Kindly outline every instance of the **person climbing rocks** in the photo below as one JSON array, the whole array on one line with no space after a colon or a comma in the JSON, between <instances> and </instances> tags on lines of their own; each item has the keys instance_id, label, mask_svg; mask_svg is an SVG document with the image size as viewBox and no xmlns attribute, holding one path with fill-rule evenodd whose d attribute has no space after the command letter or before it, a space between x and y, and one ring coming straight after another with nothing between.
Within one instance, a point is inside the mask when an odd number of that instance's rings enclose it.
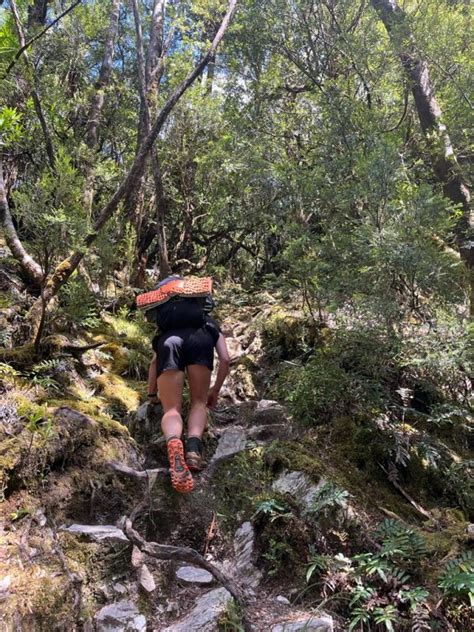
<instances>
[{"instance_id":1,"label":"person climbing rocks","mask_svg":"<svg viewBox=\"0 0 474 632\"><path fill-rule=\"evenodd\" d=\"M207 407L212 408L216 406L221 388L228 373L230 361L225 338L217 322L208 315L214 304L211 295L212 282L210 278L201 279L173 276L165 279L156 286L155 290L137 298L138 307L146 310L147 318L156 322L160 332L152 340L153 356L149 367L148 396L151 403L160 401L163 409L161 427L166 440L172 486L180 493L192 492L194 486L192 473L201 470L203 447L202 438L207 422ZM182 407L183 389L186 375L189 383L190 401L185 455L182 441L183 429ZM219 363L214 385L210 386L214 362L214 348L217 352Z\"/></svg>"}]
</instances>

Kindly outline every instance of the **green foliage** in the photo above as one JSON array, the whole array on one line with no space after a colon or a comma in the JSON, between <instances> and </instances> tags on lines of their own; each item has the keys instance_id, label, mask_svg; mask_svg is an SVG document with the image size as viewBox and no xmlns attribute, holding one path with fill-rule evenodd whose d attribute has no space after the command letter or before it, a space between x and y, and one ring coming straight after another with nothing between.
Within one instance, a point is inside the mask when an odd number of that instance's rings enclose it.
<instances>
[{"instance_id":1,"label":"green foliage","mask_svg":"<svg viewBox=\"0 0 474 632\"><path fill-rule=\"evenodd\" d=\"M397 520L387 519L382 522L378 527L375 533L378 538L382 541L382 548L379 555L385 559L407 562L418 560L426 555L426 540L418 533Z\"/></svg>"},{"instance_id":2,"label":"green foliage","mask_svg":"<svg viewBox=\"0 0 474 632\"><path fill-rule=\"evenodd\" d=\"M20 123L21 119L21 114L14 108L5 106L0 109L0 147L4 147L17 142L21 137L21 127Z\"/></svg>"},{"instance_id":3,"label":"green foliage","mask_svg":"<svg viewBox=\"0 0 474 632\"><path fill-rule=\"evenodd\" d=\"M325 596L343 597L344 610L349 620L348 630L370 629L372 625L378 624L388 631L402 629L410 623L415 631L425 630L429 617L426 609L430 594L426 587L415 585L407 569L419 570L421 562L426 559L427 552L425 540L412 529L395 520L384 520L374 531L373 536L380 544L376 552L367 552L348 557L340 553L333 555L317 553L314 547L310 547L310 559L307 567L306 582L319 586Z\"/></svg>"},{"instance_id":4,"label":"green foliage","mask_svg":"<svg viewBox=\"0 0 474 632\"><path fill-rule=\"evenodd\" d=\"M51 359L46 359L32 366L29 371L25 372L25 376L32 385L51 391L59 391L60 387L57 381L52 374L59 366L61 361L57 358L53 358Z\"/></svg>"},{"instance_id":5,"label":"green foliage","mask_svg":"<svg viewBox=\"0 0 474 632\"><path fill-rule=\"evenodd\" d=\"M471 608L474 607L474 555L471 551L467 551L460 556L446 563L440 576L439 586L443 591L445 595L454 595L468 598L470 602Z\"/></svg>"},{"instance_id":6,"label":"green foliage","mask_svg":"<svg viewBox=\"0 0 474 632\"><path fill-rule=\"evenodd\" d=\"M396 370L393 364L393 358L397 348L396 342L389 339L382 332L361 328L352 330L336 330L323 348L316 349L306 364L294 366L284 369L278 380L278 393L287 401L295 416L306 422L321 422L328 418L352 411L382 406L388 397L385 390L396 375Z\"/></svg>"},{"instance_id":7,"label":"green foliage","mask_svg":"<svg viewBox=\"0 0 474 632\"><path fill-rule=\"evenodd\" d=\"M346 507L349 494L347 491L330 482L325 482L317 491L312 501L311 512L316 513L322 512L323 513L328 513L331 509L339 507Z\"/></svg>"},{"instance_id":8,"label":"green foliage","mask_svg":"<svg viewBox=\"0 0 474 632\"><path fill-rule=\"evenodd\" d=\"M62 288L60 293L61 309L62 313L67 320L84 329L92 329L96 328L100 325L101 321L96 301L92 295L84 280L75 275L67 285Z\"/></svg>"},{"instance_id":9,"label":"green foliage","mask_svg":"<svg viewBox=\"0 0 474 632\"><path fill-rule=\"evenodd\" d=\"M290 543L277 539L271 538L262 556L268 564L267 572L270 577L278 575L285 567L286 563L293 558L293 550Z\"/></svg>"},{"instance_id":10,"label":"green foliage","mask_svg":"<svg viewBox=\"0 0 474 632\"><path fill-rule=\"evenodd\" d=\"M242 609L238 606L234 600L232 600L223 615L219 618L218 625L218 632L245 632L245 628L242 621L243 617Z\"/></svg>"},{"instance_id":11,"label":"green foliage","mask_svg":"<svg viewBox=\"0 0 474 632\"><path fill-rule=\"evenodd\" d=\"M255 513L252 517L252 520L260 516L264 516L269 519L271 523L279 519L291 518L292 514L290 508L284 503L273 498L269 498L261 501L257 504Z\"/></svg>"}]
</instances>

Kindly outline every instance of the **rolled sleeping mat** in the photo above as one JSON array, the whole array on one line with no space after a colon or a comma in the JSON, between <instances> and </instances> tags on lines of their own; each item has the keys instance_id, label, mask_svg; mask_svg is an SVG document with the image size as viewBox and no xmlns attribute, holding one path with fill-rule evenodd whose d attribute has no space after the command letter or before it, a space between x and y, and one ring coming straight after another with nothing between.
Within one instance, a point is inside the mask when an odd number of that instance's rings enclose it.
<instances>
[{"instance_id":1,"label":"rolled sleeping mat","mask_svg":"<svg viewBox=\"0 0 474 632\"><path fill-rule=\"evenodd\" d=\"M137 297L136 301L138 309L146 311L165 303L173 297L180 296L194 298L205 297L212 294L212 278L208 277L188 277L181 279L175 279L171 280L164 285L153 290L142 294Z\"/></svg>"}]
</instances>

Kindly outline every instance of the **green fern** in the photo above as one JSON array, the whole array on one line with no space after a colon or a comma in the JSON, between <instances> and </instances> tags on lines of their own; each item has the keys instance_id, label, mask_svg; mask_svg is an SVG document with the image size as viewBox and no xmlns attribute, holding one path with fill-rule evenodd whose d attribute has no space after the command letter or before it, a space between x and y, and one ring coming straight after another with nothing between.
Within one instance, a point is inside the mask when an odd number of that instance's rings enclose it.
<instances>
[{"instance_id":1,"label":"green fern","mask_svg":"<svg viewBox=\"0 0 474 632\"><path fill-rule=\"evenodd\" d=\"M348 492L331 482L326 482L318 489L312 501L311 512L315 513L322 512L326 512L331 509L337 507L345 507L349 496Z\"/></svg>"},{"instance_id":2,"label":"green fern","mask_svg":"<svg viewBox=\"0 0 474 632\"><path fill-rule=\"evenodd\" d=\"M474 555L471 551L467 551L460 556L447 562L441 574L438 585L446 595L455 595L468 597L471 607L474 607Z\"/></svg>"},{"instance_id":3,"label":"green fern","mask_svg":"<svg viewBox=\"0 0 474 632\"><path fill-rule=\"evenodd\" d=\"M44 373L54 371L60 364L61 360L57 358L50 359L44 360L32 366L32 367L30 372L34 374Z\"/></svg>"},{"instance_id":4,"label":"green fern","mask_svg":"<svg viewBox=\"0 0 474 632\"><path fill-rule=\"evenodd\" d=\"M397 622L398 618L397 613L397 609L392 605L388 605L383 608L379 607L374 609L374 620L376 624L381 625L383 624L388 632L394 632L395 630L393 624Z\"/></svg>"},{"instance_id":5,"label":"green fern","mask_svg":"<svg viewBox=\"0 0 474 632\"><path fill-rule=\"evenodd\" d=\"M379 555L387 559L410 560L416 560L422 558L426 553L427 548L425 539L414 530L408 527L399 521L390 519L385 519L378 527L375 533L376 537L382 540L382 549Z\"/></svg>"}]
</instances>

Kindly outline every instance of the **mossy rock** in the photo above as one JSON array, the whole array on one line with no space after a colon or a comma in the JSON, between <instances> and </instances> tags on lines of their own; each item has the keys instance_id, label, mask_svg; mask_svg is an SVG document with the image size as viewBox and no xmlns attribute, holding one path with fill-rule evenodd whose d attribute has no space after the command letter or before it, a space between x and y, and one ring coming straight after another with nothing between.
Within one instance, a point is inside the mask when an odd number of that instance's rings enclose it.
<instances>
[{"instance_id":1,"label":"mossy rock","mask_svg":"<svg viewBox=\"0 0 474 632\"><path fill-rule=\"evenodd\" d=\"M14 368L21 369L28 367L36 361L36 356L33 343L28 343L12 349L6 349L0 348L0 362L4 362L12 365Z\"/></svg>"},{"instance_id":2,"label":"mossy rock","mask_svg":"<svg viewBox=\"0 0 474 632\"><path fill-rule=\"evenodd\" d=\"M109 402L113 406L113 410L119 417L136 410L140 403L140 396L136 389L130 387L124 379L111 373L106 373L95 378L96 383L101 387L101 393Z\"/></svg>"},{"instance_id":3,"label":"mossy rock","mask_svg":"<svg viewBox=\"0 0 474 632\"><path fill-rule=\"evenodd\" d=\"M63 406L70 408L93 418L106 433L110 433L116 435L128 437L129 433L126 426L111 417L104 412L106 408L107 404L104 400L94 397L87 401L83 401L72 399L51 399L47 400L48 410L52 411Z\"/></svg>"},{"instance_id":4,"label":"mossy rock","mask_svg":"<svg viewBox=\"0 0 474 632\"><path fill-rule=\"evenodd\" d=\"M59 569L53 574L52 569L41 569L34 565L25 568L12 579L11 591L12 597L2 604L3 620L6 624L6 630L14 629L33 630L40 632L48 632L52 630L75 630L77 626L77 612L74 607L74 593L69 585L68 581Z\"/></svg>"},{"instance_id":5,"label":"mossy rock","mask_svg":"<svg viewBox=\"0 0 474 632\"><path fill-rule=\"evenodd\" d=\"M292 441L274 441L269 447L265 453L265 461L274 473L278 473L283 470L298 471L306 473L310 478L316 482L320 481L323 471L323 467L320 461L316 455L315 446L310 439L306 438L300 444Z\"/></svg>"},{"instance_id":6,"label":"mossy rock","mask_svg":"<svg viewBox=\"0 0 474 632\"><path fill-rule=\"evenodd\" d=\"M292 359L315 347L322 343L323 339L321 333L322 329L320 324L313 321L301 313L293 311L293 312L284 310L279 307L274 307L269 315L262 323L261 327L263 347L272 355L284 360Z\"/></svg>"}]
</instances>

